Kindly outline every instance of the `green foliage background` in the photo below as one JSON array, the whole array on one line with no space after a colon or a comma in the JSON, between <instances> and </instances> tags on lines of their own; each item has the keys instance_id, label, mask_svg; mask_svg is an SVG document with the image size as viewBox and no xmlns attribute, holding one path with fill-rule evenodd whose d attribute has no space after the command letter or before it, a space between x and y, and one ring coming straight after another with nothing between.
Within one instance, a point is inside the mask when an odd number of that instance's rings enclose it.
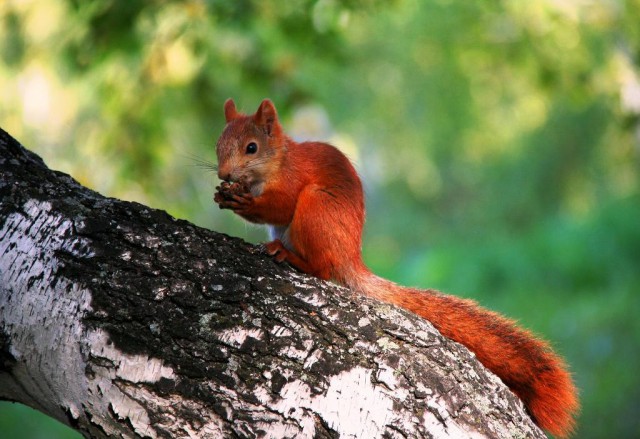
<instances>
[{"instance_id":1,"label":"green foliage background","mask_svg":"<svg viewBox=\"0 0 640 439\"><path fill-rule=\"evenodd\" d=\"M640 438L640 298L640 78L640 1L611 0L603 2L549 0L481 2L442 0L299 0L281 1L4 0L0 5L0 126L43 157L50 167L68 172L80 182L107 195L142 202L203 226L258 242L264 238L263 231L217 209L211 201L216 176L193 164L214 158L214 143L223 126L222 103L233 96L240 108L252 113L265 96L275 101L286 128L297 136L331 141L348 153L361 172L367 192L368 212L364 252L371 269L400 283L431 287L476 300L515 319L550 340L569 361L582 396L579 438ZM22 406L0 403L0 436L9 438L78 437Z\"/></svg>"}]
</instances>

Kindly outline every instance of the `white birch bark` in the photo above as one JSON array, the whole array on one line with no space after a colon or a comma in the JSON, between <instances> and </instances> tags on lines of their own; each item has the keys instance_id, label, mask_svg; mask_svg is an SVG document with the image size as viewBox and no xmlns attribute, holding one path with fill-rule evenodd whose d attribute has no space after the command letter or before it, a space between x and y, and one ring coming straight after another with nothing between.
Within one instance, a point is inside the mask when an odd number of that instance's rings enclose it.
<instances>
[{"instance_id":1,"label":"white birch bark","mask_svg":"<svg viewBox=\"0 0 640 439\"><path fill-rule=\"evenodd\" d=\"M544 434L531 422L519 400L463 347L442 337L428 322L394 307L353 295L350 291L309 278L278 265L242 241L204 230L142 205L105 198L81 186L66 175L53 172L0 129L0 398L25 403L75 428L87 437L300 438L545 438Z\"/></svg>"}]
</instances>

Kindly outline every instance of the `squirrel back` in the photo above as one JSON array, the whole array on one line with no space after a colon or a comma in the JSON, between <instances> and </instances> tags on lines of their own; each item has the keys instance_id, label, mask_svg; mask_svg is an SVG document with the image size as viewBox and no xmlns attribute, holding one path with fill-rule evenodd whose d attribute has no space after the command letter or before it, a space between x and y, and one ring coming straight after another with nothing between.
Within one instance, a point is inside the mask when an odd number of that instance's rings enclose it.
<instances>
[{"instance_id":1,"label":"squirrel back","mask_svg":"<svg viewBox=\"0 0 640 439\"><path fill-rule=\"evenodd\" d=\"M254 115L239 114L232 100L225 102L226 127L217 143L220 178L224 181L213 198L221 208L228 209L250 221L269 225L274 240L266 245L266 250L279 262L286 261L300 270L323 279L332 279L361 293L402 307L428 320L445 336L469 348L483 365L496 374L524 403L536 424L556 436L565 438L573 431L575 423L573 416L579 408L576 390L564 361L550 349L549 345L503 316L480 307L474 302L434 291L402 287L372 274L363 262L361 255L361 239L365 213L362 185L356 171L345 155L330 145L319 142L296 143L284 134L274 106L269 100L264 100Z\"/></svg>"}]
</instances>

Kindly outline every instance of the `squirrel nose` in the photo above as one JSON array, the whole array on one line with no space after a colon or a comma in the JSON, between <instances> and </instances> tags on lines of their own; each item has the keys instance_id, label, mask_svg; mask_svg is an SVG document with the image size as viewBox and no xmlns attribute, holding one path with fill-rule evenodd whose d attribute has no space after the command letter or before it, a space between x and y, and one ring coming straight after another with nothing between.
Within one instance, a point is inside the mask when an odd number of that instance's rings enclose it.
<instances>
[{"instance_id":1,"label":"squirrel nose","mask_svg":"<svg viewBox=\"0 0 640 439\"><path fill-rule=\"evenodd\" d=\"M221 180L228 181L231 179L231 172L227 169L220 168L218 171L218 176Z\"/></svg>"}]
</instances>

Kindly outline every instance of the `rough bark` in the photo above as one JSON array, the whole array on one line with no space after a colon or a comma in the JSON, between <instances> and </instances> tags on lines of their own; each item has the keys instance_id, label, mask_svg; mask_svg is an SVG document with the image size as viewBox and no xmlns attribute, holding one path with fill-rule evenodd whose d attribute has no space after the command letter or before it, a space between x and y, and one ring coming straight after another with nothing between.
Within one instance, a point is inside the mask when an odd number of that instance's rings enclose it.
<instances>
[{"instance_id":1,"label":"rough bark","mask_svg":"<svg viewBox=\"0 0 640 439\"><path fill-rule=\"evenodd\" d=\"M429 323L411 314L279 266L246 242L194 226L143 205L106 198L85 188L65 174L49 170L42 161L0 129L0 398L25 403L75 428L88 437L259 437L376 438L441 437L544 438L543 433L531 422L519 400L465 348L442 337Z\"/></svg>"}]
</instances>

